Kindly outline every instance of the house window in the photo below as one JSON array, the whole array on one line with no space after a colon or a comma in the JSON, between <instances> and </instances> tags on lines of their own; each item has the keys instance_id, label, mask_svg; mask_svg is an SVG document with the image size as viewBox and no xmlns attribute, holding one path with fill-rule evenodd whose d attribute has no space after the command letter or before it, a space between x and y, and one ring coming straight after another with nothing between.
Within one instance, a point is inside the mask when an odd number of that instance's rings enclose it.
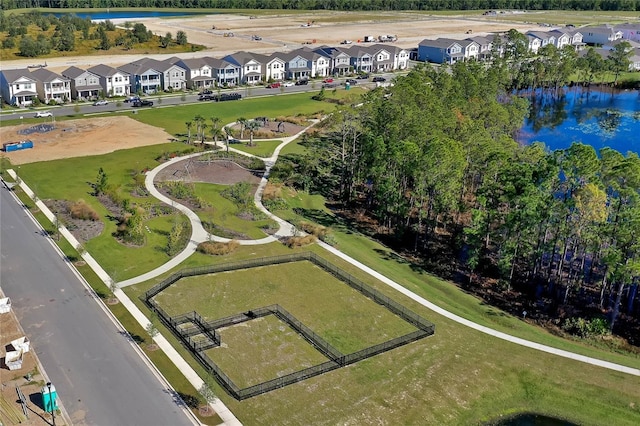
<instances>
[{"instance_id":1,"label":"house window","mask_svg":"<svg viewBox=\"0 0 640 426\"><path fill-rule=\"evenodd\" d=\"M117 87L115 87L115 93L118 94L122 94L123 92L123 88L119 86Z\"/></svg>"},{"instance_id":2,"label":"house window","mask_svg":"<svg viewBox=\"0 0 640 426\"><path fill-rule=\"evenodd\" d=\"M27 90L31 89L31 85L32 87L31 83L25 83L24 85L24 89L28 89Z\"/></svg>"}]
</instances>

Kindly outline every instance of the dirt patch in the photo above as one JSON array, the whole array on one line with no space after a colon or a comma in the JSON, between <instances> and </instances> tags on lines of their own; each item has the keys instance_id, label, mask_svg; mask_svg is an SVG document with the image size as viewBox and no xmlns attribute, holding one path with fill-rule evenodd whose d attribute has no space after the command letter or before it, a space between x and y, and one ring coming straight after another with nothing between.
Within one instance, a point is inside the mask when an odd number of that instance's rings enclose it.
<instances>
[{"instance_id":1,"label":"dirt patch","mask_svg":"<svg viewBox=\"0 0 640 426\"><path fill-rule=\"evenodd\" d=\"M306 127L288 122L269 118L268 121L258 121L263 125L254 131L254 140L265 139L275 139L292 136L302 131ZM241 124L235 124L232 128L234 136L240 137ZM245 139L249 137L249 133L246 129L242 135Z\"/></svg>"},{"instance_id":2,"label":"dirt patch","mask_svg":"<svg viewBox=\"0 0 640 426\"><path fill-rule=\"evenodd\" d=\"M28 139L34 141L34 148L15 152L3 153L14 165L67 158L106 154L117 150L166 143L172 140L172 136L159 128L139 122L131 118L123 116L115 117L96 117L55 123L55 129L46 133L33 133L29 135L21 135L17 132L33 125L24 125L4 127L0 128L0 138L3 142L16 141Z\"/></svg>"},{"instance_id":3,"label":"dirt patch","mask_svg":"<svg viewBox=\"0 0 640 426\"><path fill-rule=\"evenodd\" d=\"M241 182L247 182L253 185L257 185L260 181L262 176L262 172L253 172L245 169L232 161L224 160L200 161L197 158L179 161L173 164L160 171L156 177L156 181L171 181L200 182L227 185L231 185Z\"/></svg>"}]
</instances>

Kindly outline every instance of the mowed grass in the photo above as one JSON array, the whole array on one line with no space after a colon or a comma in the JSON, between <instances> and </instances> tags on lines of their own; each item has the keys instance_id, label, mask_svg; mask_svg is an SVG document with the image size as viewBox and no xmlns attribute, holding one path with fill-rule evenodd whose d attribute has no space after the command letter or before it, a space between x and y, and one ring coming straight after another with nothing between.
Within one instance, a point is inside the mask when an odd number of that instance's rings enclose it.
<instances>
[{"instance_id":1,"label":"mowed grass","mask_svg":"<svg viewBox=\"0 0 640 426\"><path fill-rule=\"evenodd\" d=\"M163 144L113 152L109 154L26 164L15 169L24 182L42 199L68 200L74 202L81 199L85 201L97 211L105 225L104 229L100 236L92 239L86 243L85 247L100 264L106 272L118 281L133 277L149 271L169 260L169 256L163 251L167 244L167 236L175 220L173 215L154 217L144 223L152 232L145 232L145 246L134 247L119 243L112 235L116 230L118 224L101 202L93 194L92 183L96 182L98 171L102 167L108 178L108 184L116 188L119 194L142 206L160 203L153 197L132 197L131 192L134 184L133 175L144 168L153 168L159 164L155 159L164 153L176 151L181 152L193 149L183 144Z\"/></svg>"},{"instance_id":2,"label":"mowed grass","mask_svg":"<svg viewBox=\"0 0 640 426\"><path fill-rule=\"evenodd\" d=\"M345 355L417 330L413 326L322 269L308 261L290 263L216 274L184 278L166 289L154 299L170 315L174 316L194 310L208 320L220 318L277 303Z\"/></svg>"},{"instance_id":3,"label":"mowed grass","mask_svg":"<svg viewBox=\"0 0 640 426\"><path fill-rule=\"evenodd\" d=\"M206 201L210 207L196 211L197 214L203 222L213 223L215 226L238 233L242 234L250 239L258 239L263 238L267 235L263 230L264 227L275 226L275 222L265 217L259 220L250 220L244 219L238 215L240 212L238 206L220 194L229 186L212 184L194 183L194 191L197 197ZM228 235L218 235L226 237ZM255 186L252 191L255 192ZM229 235L228 237L233 237L233 235Z\"/></svg>"},{"instance_id":4,"label":"mowed grass","mask_svg":"<svg viewBox=\"0 0 640 426\"><path fill-rule=\"evenodd\" d=\"M273 315L270 315L220 330L222 347L210 349L205 352L234 382L240 388L247 387L310 367L329 360L287 324Z\"/></svg>"},{"instance_id":5,"label":"mowed grass","mask_svg":"<svg viewBox=\"0 0 640 426\"><path fill-rule=\"evenodd\" d=\"M230 145L234 148L240 151L257 156L257 157L266 158L271 156L274 152L276 147L283 142L280 140L264 140L254 139L253 141L254 145L249 147L248 143L236 144Z\"/></svg>"}]
</instances>

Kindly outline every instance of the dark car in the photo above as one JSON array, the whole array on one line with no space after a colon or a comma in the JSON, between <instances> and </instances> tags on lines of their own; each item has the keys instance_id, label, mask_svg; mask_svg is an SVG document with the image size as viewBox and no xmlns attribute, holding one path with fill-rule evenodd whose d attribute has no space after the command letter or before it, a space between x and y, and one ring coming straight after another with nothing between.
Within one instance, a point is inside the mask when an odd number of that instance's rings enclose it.
<instances>
[{"instance_id":1,"label":"dark car","mask_svg":"<svg viewBox=\"0 0 640 426\"><path fill-rule=\"evenodd\" d=\"M207 89L206 89L199 93L202 95L209 95L213 93L211 90Z\"/></svg>"},{"instance_id":2,"label":"dark car","mask_svg":"<svg viewBox=\"0 0 640 426\"><path fill-rule=\"evenodd\" d=\"M306 80L299 80L295 82L295 85L298 86L304 85L308 85L308 80L304 79Z\"/></svg>"},{"instance_id":3,"label":"dark car","mask_svg":"<svg viewBox=\"0 0 640 426\"><path fill-rule=\"evenodd\" d=\"M132 104L133 107L138 107L153 106L153 102L148 100L137 100L139 101L134 101Z\"/></svg>"},{"instance_id":4,"label":"dark car","mask_svg":"<svg viewBox=\"0 0 640 426\"><path fill-rule=\"evenodd\" d=\"M136 96L132 96L124 100L125 103L140 101L140 98Z\"/></svg>"},{"instance_id":5,"label":"dark car","mask_svg":"<svg viewBox=\"0 0 640 426\"><path fill-rule=\"evenodd\" d=\"M344 82L347 84L353 85L357 85L358 83L359 82L355 79L348 79Z\"/></svg>"},{"instance_id":6,"label":"dark car","mask_svg":"<svg viewBox=\"0 0 640 426\"><path fill-rule=\"evenodd\" d=\"M367 79L369 78L369 74L360 74L355 78L360 79Z\"/></svg>"},{"instance_id":7,"label":"dark car","mask_svg":"<svg viewBox=\"0 0 640 426\"><path fill-rule=\"evenodd\" d=\"M242 97L242 95L236 92L232 92L234 93L223 93L219 95L214 97L213 100L217 102L227 101L234 100L240 100Z\"/></svg>"},{"instance_id":8,"label":"dark car","mask_svg":"<svg viewBox=\"0 0 640 426\"><path fill-rule=\"evenodd\" d=\"M234 138L229 138L228 141L229 144L238 144L242 143L241 140Z\"/></svg>"},{"instance_id":9,"label":"dark car","mask_svg":"<svg viewBox=\"0 0 640 426\"><path fill-rule=\"evenodd\" d=\"M377 76L372 79L373 82L386 82L386 78L379 76Z\"/></svg>"},{"instance_id":10,"label":"dark car","mask_svg":"<svg viewBox=\"0 0 640 426\"><path fill-rule=\"evenodd\" d=\"M199 101L207 101L214 100L214 96L210 94L201 94L198 98Z\"/></svg>"},{"instance_id":11,"label":"dark car","mask_svg":"<svg viewBox=\"0 0 640 426\"><path fill-rule=\"evenodd\" d=\"M323 83L322 86L324 88L333 88L337 87L337 83Z\"/></svg>"}]
</instances>

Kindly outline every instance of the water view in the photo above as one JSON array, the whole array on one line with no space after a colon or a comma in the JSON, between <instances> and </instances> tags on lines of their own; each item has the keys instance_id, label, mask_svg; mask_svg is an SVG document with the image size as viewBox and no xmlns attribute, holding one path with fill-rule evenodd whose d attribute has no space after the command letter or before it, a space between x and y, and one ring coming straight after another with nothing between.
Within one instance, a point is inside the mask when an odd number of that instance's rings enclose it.
<instances>
[{"instance_id":1,"label":"water view","mask_svg":"<svg viewBox=\"0 0 640 426\"><path fill-rule=\"evenodd\" d=\"M568 148L573 142L580 142L591 145L598 151L602 148L609 147L624 153L632 151L640 154L640 91L634 90L610 92L612 90L602 91L577 88L566 88L563 96L555 97L550 94L538 94L535 98L531 98L532 103L530 112L520 132L519 141L523 143L530 143L536 141L543 142L552 150Z\"/></svg>"},{"instance_id":2,"label":"water view","mask_svg":"<svg viewBox=\"0 0 640 426\"><path fill-rule=\"evenodd\" d=\"M555 418L533 413L525 413L488 423L491 426L576 426L575 424L564 420Z\"/></svg>"},{"instance_id":3,"label":"water view","mask_svg":"<svg viewBox=\"0 0 640 426\"><path fill-rule=\"evenodd\" d=\"M105 11L99 12L85 12L75 13L75 15L83 19L88 18L93 21L97 21L121 19L150 18L184 16L211 14L213 13L193 12L161 11ZM59 17L67 13L54 13L55 16Z\"/></svg>"}]
</instances>

